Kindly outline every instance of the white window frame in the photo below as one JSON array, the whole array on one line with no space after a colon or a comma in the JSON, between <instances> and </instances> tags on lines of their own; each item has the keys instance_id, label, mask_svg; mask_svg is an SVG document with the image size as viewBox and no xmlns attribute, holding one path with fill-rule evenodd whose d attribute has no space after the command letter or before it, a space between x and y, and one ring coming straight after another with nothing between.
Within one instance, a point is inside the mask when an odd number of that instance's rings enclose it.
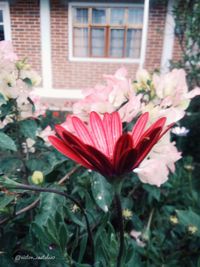
<instances>
[{"instance_id":1,"label":"white window frame","mask_svg":"<svg viewBox=\"0 0 200 267\"><path fill-rule=\"evenodd\" d=\"M145 0L144 4L138 4L108 3L80 2L70 2L68 5L68 24L69 52L69 61L82 62L87 62L118 63L136 63L140 65L141 68L145 60L146 47L148 22L149 2L149 0ZM121 58L102 58L80 57L74 57L73 54L73 37L72 39L73 33L72 21L73 17L73 8L76 7L89 7L87 6L98 7L125 7L123 8L130 7L143 7L144 9L143 21L142 36L141 45L140 58L136 59L128 58L119 59Z\"/></svg>"},{"instance_id":2,"label":"white window frame","mask_svg":"<svg viewBox=\"0 0 200 267\"><path fill-rule=\"evenodd\" d=\"M4 32L4 36L6 41L11 41L11 27L10 12L9 5L8 1L2 1L4 2L0 2L0 10L4 11L3 12L3 18Z\"/></svg>"}]
</instances>

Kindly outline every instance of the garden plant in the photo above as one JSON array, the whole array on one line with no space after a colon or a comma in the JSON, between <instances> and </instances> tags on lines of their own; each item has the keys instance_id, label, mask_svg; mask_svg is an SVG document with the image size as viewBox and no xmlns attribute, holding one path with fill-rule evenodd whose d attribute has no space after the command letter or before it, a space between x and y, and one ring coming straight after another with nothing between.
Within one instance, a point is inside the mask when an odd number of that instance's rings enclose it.
<instances>
[{"instance_id":1,"label":"garden plant","mask_svg":"<svg viewBox=\"0 0 200 267\"><path fill-rule=\"evenodd\" d=\"M199 199L200 182L194 174L199 165L190 155L182 156L181 150L183 139L190 135L190 131L179 122L186 115L191 99L200 94L199 86L189 91L184 69L174 69L165 74L151 73L143 69L138 70L136 77L129 78L125 68L120 68L112 75L104 75L102 84L85 90L83 99L73 104L72 112L63 120L63 113L48 111L48 105L41 102L40 98L34 93L33 87L40 83L40 78L36 72L32 70L26 59L21 60L13 53L11 43L0 42L0 154L0 189L0 266L5 267L19 266L96 267L155 267L200 266L200 222Z\"/></svg>"}]
</instances>

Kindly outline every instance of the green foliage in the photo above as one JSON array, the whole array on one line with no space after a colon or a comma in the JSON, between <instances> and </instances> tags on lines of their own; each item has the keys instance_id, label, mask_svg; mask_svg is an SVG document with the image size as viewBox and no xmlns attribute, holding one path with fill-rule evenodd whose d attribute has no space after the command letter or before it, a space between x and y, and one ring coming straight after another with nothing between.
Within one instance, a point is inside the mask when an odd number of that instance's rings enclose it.
<instances>
[{"instance_id":1,"label":"green foliage","mask_svg":"<svg viewBox=\"0 0 200 267\"><path fill-rule=\"evenodd\" d=\"M38 128L37 123L35 120L31 119L25 119L27 120L23 120L19 122L20 132L20 134L26 138L28 138L35 139L36 133Z\"/></svg>"},{"instance_id":2,"label":"green foliage","mask_svg":"<svg viewBox=\"0 0 200 267\"><path fill-rule=\"evenodd\" d=\"M200 1L196 0L176 0L174 2L173 13L175 20L175 34L178 41L181 49L182 55L179 61L175 61L171 62L171 68L177 67L185 69L187 75L187 79L190 90L196 86L200 87L200 73L199 69L200 55ZM200 127L198 122L200 118L200 101L199 97L192 101L187 114L181 122L181 125L184 126L190 130L187 138L182 137L178 138L177 142L184 156L192 156L196 162L200 162L200 145L199 141Z\"/></svg>"},{"instance_id":3,"label":"green foliage","mask_svg":"<svg viewBox=\"0 0 200 267\"><path fill-rule=\"evenodd\" d=\"M103 176L97 173L93 173L92 176L92 193L95 200L97 204L104 212L108 212L108 210L113 198L113 191L112 187L106 180Z\"/></svg>"},{"instance_id":4,"label":"green foliage","mask_svg":"<svg viewBox=\"0 0 200 267\"><path fill-rule=\"evenodd\" d=\"M1 149L5 149L13 151L16 151L17 149L15 143L9 136L2 132L0 132L0 147Z\"/></svg>"},{"instance_id":5,"label":"green foliage","mask_svg":"<svg viewBox=\"0 0 200 267\"><path fill-rule=\"evenodd\" d=\"M197 0L184 0L186 1L179 0L174 1L174 8L173 12L175 20L175 32L179 42L183 55L179 62L173 62L172 67L177 67L184 68L187 73L187 77L191 88L196 85L200 86L200 74L199 70L200 54L200 34L199 36L200 28L200 2Z\"/></svg>"}]
</instances>

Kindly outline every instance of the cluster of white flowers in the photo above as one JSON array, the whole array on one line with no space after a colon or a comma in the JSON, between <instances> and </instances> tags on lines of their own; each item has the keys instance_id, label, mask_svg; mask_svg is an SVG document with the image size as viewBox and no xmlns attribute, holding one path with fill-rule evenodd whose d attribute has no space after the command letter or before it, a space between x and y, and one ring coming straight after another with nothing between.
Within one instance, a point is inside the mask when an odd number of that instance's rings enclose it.
<instances>
[{"instance_id":1,"label":"cluster of white flowers","mask_svg":"<svg viewBox=\"0 0 200 267\"><path fill-rule=\"evenodd\" d=\"M6 41L1 41L0 44L0 93L1 97L0 106L11 99L15 99L18 111L18 119L20 120L24 119L28 117L36 117L44 113L46 109L46 106L41 104L39 97L34 95L33 91L33 87L40 85L41 79L37 72L31 69L31 66L28 64L26 59L22 60L19 60L13 50L11 43ZM2 128L8 121L12 120L12 117L8 118L8 115L3 122L0 123ZM34 105L34 110L31 102L31 100Z\"/></svg>"}]
</instances>

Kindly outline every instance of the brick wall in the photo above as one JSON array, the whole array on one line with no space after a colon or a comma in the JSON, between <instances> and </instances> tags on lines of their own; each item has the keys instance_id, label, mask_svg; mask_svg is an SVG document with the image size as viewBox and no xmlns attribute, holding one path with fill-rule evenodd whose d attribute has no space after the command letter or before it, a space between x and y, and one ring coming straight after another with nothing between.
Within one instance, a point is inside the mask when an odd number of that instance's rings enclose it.
<instances>
[{"instance_id":1,"label":"brick wall","mask_svg":"<svg viewBox=\"0 0 200 267\"><path fill-rule=\"evenodd\" d=\"M134 77L139 64L122 63L124 64L116 63L82 62L70 62L68 59L68 8L67 4L63 4L58 0L51 0L51 14L52 44L53 77L53 84L55 88L74 88L78 89L93 86L98 82L102 82L102 75L106 73L114 73L119 67L124 66L127 68L130 76ZM146 62L144 66L151 70L161 67L160 66L163 42L163 37L165 21L165 8L161 6L158 8L151 8L148 36Z\"/></svg>"},{"instance_id":2,"label":"brick wall","mask_svg":"<svg viewBox=\"0 0 200 267\"><path fill-rule=\"evenodd\" d=\"M53 87L62 89L67 88L73 88L78 89L93 86L98 82L102 82L102 75L106 73L114 73L119 67L124 66L127 68L130 76L134 77L139 64L119 63L79 62L70 62L68 59L68 6L67 1L55 0L51 0L51 33L53 80ZM17 53L21 57L27 56L35 69L40 72L41 70L41 58L40 35L40 20L39 1L35 0L16 0L11 2L10 7L11 17L12 37L13 43ZM165 6L150 7L149 25L148 32L148 37L146 55L145 67L150 70L160 67L161 56L162 52L165 21Z\"/></svg>"},{"instance_id":3,"label":"brick wall","mask_svg":"<svg viewBox=\"0 0 200 267\"><path fill-rule=\"evenodd\" d=\"M172 56L173 61L177 62L178 61L182 58L183 54L181 48L177 37L175 37L174 41L173 54L173 58Z\"/></svg>"},{"instance_id":4,"label":"brick wall","mask_svg":"<svg viewBox=\"0 0 200 267\"><path fill-rule=\"evenodd\" d=\"M41 59L40 36L40 18L39 1L33 0L35 1L29 0L16 0L11 2L10 3L11 29L12 33L12 41L15 49L17 53L20 58L28 57L30 63L36 71L37 70L40 74L41 70Z\"/></svg>"},{"instance_id":5,"label":"brick wall","mask_svg":"<svg viewBox=\"0 0 200 267\"><path fill-rule=\"evenodd\" d=\"M147 39L147 46L146 55L145 66L148 70L153 71L154 69L158 69L160 68L162 52L163 47L164 35L165 24L166 14L166 6L164 5L160 5L156 4L158 5L150 5L149 16L148 34Z\"/></svg>"}]
</instances>

